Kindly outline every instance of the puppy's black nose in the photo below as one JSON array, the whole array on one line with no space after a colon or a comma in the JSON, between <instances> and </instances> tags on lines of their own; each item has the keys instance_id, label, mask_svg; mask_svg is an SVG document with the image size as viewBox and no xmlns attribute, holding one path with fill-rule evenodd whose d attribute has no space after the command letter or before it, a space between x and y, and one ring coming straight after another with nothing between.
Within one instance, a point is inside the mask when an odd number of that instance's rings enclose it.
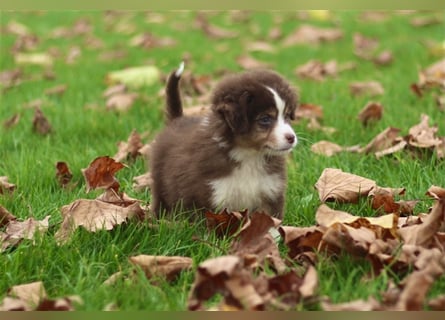
<instances>
[{"instance_id":1,"label":"puppy's black nose","mask_svg":"<svg viewBox=\"0 0 445 320\"><path fill-rule=\"evenodd\" d=\"M289 144L293 144L295 141L295 137L296 139L295 135L291 134L286 134L285 137Z\"/></svg>"}]
</instances>

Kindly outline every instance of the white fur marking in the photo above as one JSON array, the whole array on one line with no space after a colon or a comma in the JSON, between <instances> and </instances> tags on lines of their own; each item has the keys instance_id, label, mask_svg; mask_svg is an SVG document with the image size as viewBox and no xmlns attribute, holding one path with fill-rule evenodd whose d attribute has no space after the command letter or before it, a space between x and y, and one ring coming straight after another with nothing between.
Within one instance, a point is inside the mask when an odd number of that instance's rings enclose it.
<instances>
[{"instance_id":1,"label":"white fur marking","mask_svg":"<svg viewBox=\"0 0 445 320\"><path fill-rule=\"evenodd\" d=\"M175 76L178 77L180 77L181 76L183 72L185 67L185 63L182 61L179 67L175 72Z\"/></svg>"},{"instance_id":2,"label":"white fur marking","mask_svg":"<svg viewBox=\"0 0 445 320\"><path fill-rule=\"evenodd\" d=\"M278 151L281 150L291 150L297 143L297 136L292 128L289 123L286 123L285 118L284 112L285 108L285 103L275 90L269 87L267 88L273 95L278 113L277 122L276 126L273 128L273 132L272 134L276 144L272 147ZM294 138L293 143L289 143L286 136L293 136Z\"/></svg>"},{"instance_id":3,"label":"white fur marking","mask_svg":"<svg viewBox=\"0 0 445 320\"><path fill-rule=\"evenodd\" d=\"M252 211L256 209L261 209L262 197L274 198L283 192L284 188L284 182L278 174L268 174L265 169L264 158L259 156L257 151L239 148L231 151L230 155L232 159L240 163L228 176L214 180L209 183L213 191L212 196L212 204L216 207L226 208L229 210L239 210L248 209Z\"/></svg>"}]
</instances>

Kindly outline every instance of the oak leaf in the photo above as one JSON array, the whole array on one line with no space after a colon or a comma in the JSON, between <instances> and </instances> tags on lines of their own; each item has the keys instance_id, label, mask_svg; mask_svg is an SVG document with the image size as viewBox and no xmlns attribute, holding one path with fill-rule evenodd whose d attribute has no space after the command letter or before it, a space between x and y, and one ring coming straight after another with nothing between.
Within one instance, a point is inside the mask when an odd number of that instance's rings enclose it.
<instances>
[{"instance_id":1,"label":"oak leaf","mask_svg":"<svg viewBox=\"0 0 445 320\"><path fill-rule=\"evenodd\" d=\"M180 273L185 270L190 270L194 261L190 257L173 256L164 256L142 255L137 256L133 256L129 258L130 262L135 265L140 267L144 272L147 278L150 279L157 277L165 277L167 281L171 281L175 280Z\"/></svg>"},{"instance_id":2,"label":"oak leaf","mask_svg":"<svg viewBox=\"0 0 445 320\"><path fill-rule=\"evenodd\" d=\"M356 82L352 83L349 85L350 93L354 96L366 95L370 96L374 96L383 95L384 93L384 89L382 85L379 82L375 81L369 81L367 82Z\"/></svg>"},{"instance_id":3,"label":"oak leaf","mask_svg":"<svg viewBox=\"0 0 445 320\"><path fill-rule=\"evenodd\" d=\"M86 188L87 192L96 189L107 189L111 188L117 191L119 188L119 183L114 176L119 170L125 167L125 165L107 156L98 157L91 162L87 168L81 169L83 175L86 181Z\"/></svg>"},{"instance_id":4,"label":"oak leaf","mask_svg":"<svg viewBox=\"0 0 445 320\"><path fill-rule=\"evenodd\" d=\"M87 231L95 232L99 230L111 230L116 226L124 223L133 218L141 218L144 216L144 212L139 203L135 202L128 204L129 202L123 200L117 203L107 202L97 199L93 200L85 199L79 199L68 205L63 206L61 209L63 220L61 225L55 236L58 241L62 243L67 241L76 228L80 226L84 227Z\"/></svg>"},{"instance_id":5,"label":"oak leaf","mask_svg":"<svg viewBox=\"0 0 445 320\"><path fill-rule=\"evenodd\" d=\"M9 182L8 180L9 180L7 176L0 176L0 194L7 194L5 193L11 194L13 193L16 187L16 185Z\"/></svg>"},{"instance_id":6,"label":"oak leaf","mask_svg":"<svg viewBox=\"0 0 445 320\"><path fill-rule=\"evenodd\" d=\"M371 189L376 186L376 182L372 180L349 173L346 173L339 169L325 168L315 185L315 187L319 194L320 202L334 201L350 203L354 203L357 202L360 196L367 196Z\"/></svg>"},{"instance_id":7,"label":"oak leaf","mask_svg":"<svg viewBox=\"0 0 445 320\"><path fill-rule=\"evenodd\" d=\"M340 40L343 36L343 31L337 28L321 28L314 26L305 24L299 27L285 38L282 44L287 47L290 46L305 44L312 44L316 45L323 42L330 42Z\"/></svg>"},{"instance_id":8,"label":"oak leaf","mask_svg":"<svg viewBox=\"0 0 445 320\"><path fill-rule=\"evenodd\" d=\"M381 119L383 114L383 107L380 103L376 102L368 102L364 107L358 114L358 118L363 125L366 126L371 122L375 122Z\"/></svg>"},{"instance_id":9,"label":"oak leaf","mask_svg":"<svg viewBox=\"0 0 445 320\"><path fill-rule=\"evenodd\" d=\"M40 108L36 108L35 111L33 121L33 131L42 135L46 135L50 133L52 130L52 128L48 120Z\"/></svg>"}]
</instances>

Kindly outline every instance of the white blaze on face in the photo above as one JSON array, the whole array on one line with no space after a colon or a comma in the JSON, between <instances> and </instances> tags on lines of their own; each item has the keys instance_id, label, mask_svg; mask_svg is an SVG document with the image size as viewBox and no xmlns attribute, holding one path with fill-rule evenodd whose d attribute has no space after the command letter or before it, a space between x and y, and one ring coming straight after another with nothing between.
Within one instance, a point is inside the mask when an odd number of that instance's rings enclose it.
<instances>
[{"instance_id":1,"label":"white blaze on face","mask_svg":"<svg viewBox=\"0 0 445 320\"><path fill-rule=\"evenodd\" d=\"M285 103L275 90L269 87L266 88L273 94L276 107L278 112L277 121L273 129L272 135L274 142L273 148L277 151L283 151L290 150L297 145L297 137L293 129L290 124L285 121L285 117L284 113L285 107Z\"/></svg>"}]
</instances>

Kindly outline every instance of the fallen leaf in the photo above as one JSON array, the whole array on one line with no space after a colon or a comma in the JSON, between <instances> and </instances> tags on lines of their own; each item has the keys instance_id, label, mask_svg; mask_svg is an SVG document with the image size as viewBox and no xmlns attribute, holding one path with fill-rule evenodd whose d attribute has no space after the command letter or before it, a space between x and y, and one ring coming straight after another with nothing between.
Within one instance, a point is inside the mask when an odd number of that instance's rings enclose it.
<instances>
[{"instance_id":1,"label":"fallen leaf","mask_svg":"<svg viewBox=\"0 0 445 320\"><path fill-rule=\"evenodd\" d=\"M145 174L137 176L133 178L134 183L133 184L133 188L137 191L141 191L146 189L150 189L153 181L152 178L151 173L149 172L145 173Z\"/></svg>"},{"instance_id":2,"label":"fallen leaf","mask_svg":"<svg viewBox=\"0 0 445 320\"><path fill-rule=\"evenodd\" d=\"M52 66L53 64L53 60L52 56L47 53L17 53L15 56L15 63L19 65L29 64L38 65L46 67Z\"/></svg>"},{"instance_id":3,"label":"fallen leaf","mask_svg":"<svg viewBox=\"0 0 445 320\"><path fill-rule=\"evenodd\" d=\"M369 196L371 199L371 205L374 210L382 210L387 213L394 213L399 212L400 206L399 204L395 202L394 196L399 195L406 190L401 188L402 191L397 190L395 193L392 189L382 188L377 186L370 192Z\"/></svg>"},{"instance_id":4,"label":"fallen leaf","mask_svg":"<svg viewBox=\"0 0 445 320\"><path fill-rule=\"evenodd\" d=\"M245 54L246 55L239 56L236 60L238 64L239 65L243 68L248 70L251 69L259 69L266 68L270 67L269 63L266 63L258 60L249 55Z\"/></svg>"},{"instance_id":5,"label":"fallen leaf","mask_svg":"<svg viewBox=\"0 0 445 320\"><path fill-rule=\"evenodd\" d=\"M229 30L210 24L207 18L204 13L200 12L198 12L196 16L195 22L196 26L204 32L204 34L210 38L215 39L227 39L234 38L238 36L238 32Z\"/></svg>"},{"instance_id":6,"label":"fallen leaf","mask_svg":"<svg viewBox=\"0 0 445 320\"><path fill-rule=\"evenodd\" d=\"M46 135L50 133L52 130L52 128L48 120L40 108L36 108L35 111L33 121L33 131L42 135Z\"/></svg>"},{"instance_id":7,"label":"fallen leaf","mask_svg":"<svg viewBox=\"0 0 445 320\"><path fill-rule=\"evenodd\" d=\"M133 256L129 258L130 262L135 265L140 267L144 272L147 278L150 279L158 277L165 277L167 281L171 281L175 280L180 273L185 270L190 270L192 266L193 261L190 257L172 256L163 256L141 255Z\"/></svg>"},{"instance_id":8,"label":"fallen leaf","mask_svg":"<svg viewBox=\"0 0 445 320\"><path fill-rule=\"evenodd\" d=\"M239 230L241 226L248 218L248 211L236 212L229 212L225 209L219 213L215 213L208 211L205 214L205 219L207 228L212 231L219 237L230 236L234 234Z\"/></svg>"},{"instance_id":9,"label":"fallen leaf","mask_svg":"<svg viewBox=\"0 0 445 320\"><path fill-rule=\"evenodd\" d=\"M59 184L62 188L66 188L70 183L72 179L73 176L66 162L57 162L56 165L56 178Z\"/></svg>"},{"instance_id":10,"label":"fallen leaf","mask_svg":"<svg viewBox=\"0 0 445 320\"><path fill-rule=\"evenodd\" d=\"M139 154L140 156L139 149L143 147L143 143L142 142L141 137L137 131L133 129L126 143L122 141L118 143L118 151L113 157L114 161L121 162L125 160L135 161L135 160Z\"/></svg>"},{"instance_id":11,"label":"fallen leaf","mask_svg":"<svg viewBox=\"0 0 445 320\"><path fill-rule=\"evenodd\" d=\"M366 59L371 59L379 45L379 41L375 38L370 38L363 35L357 32L353 35L354 52L357 56Z\"/></svg>"},{"instance_id":12,"label":"fallen leaf","mask_svg":"<svg viewBox=\"0 0 445 320\"><path fill-rule=\"evenodd\" d=\"M270 233L270 229L277 227L281 222L280 220L276 219L265 213L255 212L250 215L250 217L244 223L232 243L229 252L231 254L237 255L244 257L248 256L255 259L259 265L263 265L263 261L268 261L274 269L280 272L285 271L285 264L281 259L277 245Z\"/></svg>"},{"instance_id":13,"label":"fallen leaf","mask_svg":"<svg viewBox=\"0 0 445 320\"><path fill-rule=\"evenodd\" d=\"M305 79L310 79L318 81L322 81L329 77L333 77L337 76L338 72L338 68L336 60L331 60L325 63L318 60L311 60L303 65L296 68L295 72L300 78Z\"/></svg>"},{"instance_id":14,"label":"fallen leaf","mask_svg":"<svg viewBox=\"0 0 445 320\"><path fill-rule=\"evenodd\" d=\"M34 282L26 284L18 285L11 287L8 291L8 295L12 297L18 298L19 300L23 301L25 305L27 310L32 310L39 305L40 302L47 297L46 292L44 288L43 282L39 281L38 282Z\"/></svg>"},{"instance_id":15,"label":"fallen leaf","mask_svg":"<svg viewBox=\"0 0 445 320\"><path fill-rule=\"evenodd\" d=\"M299 27L284 39L283 44L285 47L297 45L308 44L318 44L322 42L330 42L340 40L343 36L343 31L337 28L331 28L333 29L325 28L321 28L305 24Z\"/></svg>"},{"instance_id":16,"label":"fallen leaf","mask_svg":"<svg viewBox=\"0 0 445 320\"><path fill-rule=\"evenodd\" d=\"M62 243L66 242L74 231L80 226L84 227L87 231L95 232L99 230L111 230L116 226L126 222L130 219L143 216L144 213L138 202L136 202L126 207L106 202L99 200L79 199L68 205L63 206L61 209L63 220L61 225L55 236L58 241Z\"/></svg>"},{"instance_id":17,"label":"fallen leaf","mask_svg":"<svg viewBox=\"0 0 445 320\"><path fill-rule=\"evenodd\" d=\"M322 310L327 311L373 311L380 310L380 306L379 302L375 299L371 297L367 300L363 300L361 299L348 302L334 304L327 301L322 301L320 305L321 305Z\"/></svg>"},{"instance_id":18,"label":"fallen leaf","mask_svg":"<svg viewBox=\"0 0 445 320\"><path fill-rule=\"evenodd\" d=\"M253 52L258 52L275 53L277 50L278 49L269 42L265 41L252 41L254 42L249 42L245 45L245 49L248 51Z\"/></svg>"},{"instance_id":19,"label":"fallen leaf","mask_svg":"<svg viewBox=\"0 0 445 320\"><path fill-rule=\"evenodd\" d=\"M117 93L112 96L107 100L106 105L107 109L110 110L114 110L123 112L126 111L131 108L138 96L138 94L134 93Z\"/></svg>"},{"instance_id":20,"label":"fallen leaf","mask_svg":"<svg viewBox=\"0 0 445 320\"><path fill-rule=\"evenodd\" d=\"M73 295L71 296L54 299L46 299L48 298L43 299L40 303L34 310L37 311L75 311L74 304L82 305L83 301L81 297L77 295Z\"/></svg>"},{"instance_id":21,"label":"fallen leaf","mask_svg":"<svg viewBox=\"0 0 445 320\"><path fill-rule=\"evenodd\" d=\"M0 228L5 226L9 224L12 221L16 220L16 217L5 208L4 207L0 205Z\"/></svg>"},{"instance_id":22,"label":"fallen leaf","mask_svg":"<svg viewBox=\"0 0 445 320\"><path fill-rule=\"evenodd\" d=\"M133 67L115 71L110 72L106 75L106 79L107 83L112 84L119 83L124 84L130 88L136 89L145 86L150 86L158 82L160 78L160 72L158 68L154 66L148 65L150 66Z\"/></svg>"},{"instance_id":23,"label":"fallen leaf","mask_svg":"<svg viewBox=\"0 0 445 320\"><path fill-rule=\"evenodd\" d=\"M311 151L317 154L319 154L324 155L329 157L345 150L344 149L343 147L337 144L327 141L323 140L316 143L311 146Z\"/></svg>"},{"instance_id":24,"label":"fallen leaf","mask_svg":"<svg viewBox=\"0 0 445 320\"><path fill-rule=\"evenodd\" d=\"M402 240L407 244L412 244L425 247L428 247L433 240L436 233L440 230L442 226L445 222L445 198L442 194L438 200L437 199L431 211L423 220L423 224L414 225L399 229L398 233Z\"/></svg>"},{"instance_id":25,"label":"fallen leaf","mask_svg":"<svg viewBox=\"0 0 445 320\"><path fill-rule=\"evenodd\" d=\"M353 96L366 95L372 96L383 95L384 93L384 89L380 83L376 81L369 81L367 82L355 82L350 84L349 86L350 92Z\"/></svg>"},{"instance_id":26,"label":"fallen leaf","mask_svg":"<svg viewBox=\"0 0 445 320\"><path fill-rule=\"evenodd\" d=\"M37 235L41 235L47 231L49 226L49 220L50 216L48 215L42 220L37 220L31 217L23 221L13 220L8 223L6 227L5 233L8 237L4 240L7 240L4 245L9 243L12 247L23 239L34 240Z\"/></svg>"},{"instance_id":27,"label":"fallen leaf","mask_svg":"<svg viewBox=\"0 0 445 320\"><path fill-rule=\"evenodd\" d=\"M368 102L363 109L359 112L358 117L358 118L362 123L365 126L372 122L375 122L381 119L383 114L383 107L380 103L376 102Z\"/></svg>"},{"instance_id":28,"label":"fallen leaf","mask_svg":"<svg viewBox=\"0 0 445 320\"><path fill-rule=\"evenodd\" d=\"M5 88L9 88L17 85L20 84L23 77L23 72L21 69L17 68L18 69L7 70L0 72L0 85Z\"/></svg>"},{"instance_id":29,"label":"fallen leaf","mask_svg":"<svg viewBox=\"0 0 445 320\"><path fill-rule=\"evenodd\" d=\"M372 58L372 61L377 65L381 66L385 66L390 65L393 61L393 55L392 51L388 50L384 50L384 51L380 53L376 56Z\"/></svg>"},{"instance_id":30,"label":"fallen leaf","mask_svg":"<svg viewBox=\"0 0 445 320\"><path fill-rule=\"evenodd\" d=\"M125 167L125 165L107 156L101 156L103 157L98 157L91 162L87 168L81 170L87 184L86 187L87 193L91 190L98 189L107 189L111 188L117 191L119 188L119 183L114 176L116 172Z\"/></svg>"},{"instance_id":31,"label":"fallen leaf","mask_svg":"<svg viewBox=\"0 0 445 320\"><path fill-rule=\"evenodd\" d=\"M8 129L13 127L17 125L19 122L21 117L19 113L16 113L8 119L3 122L3 124L4 128Z\"/></svg>"},{"instance_id":32,"label":"fallen leaf","mask_svg":"<svg viewBox=\"0 0 445 320\"><path fill-rule=\"evenodd\" d=\"M62 84L45 90L44 93L47 95L61 95L65 92L68 87L66 84Z\"/></svg>"},{"instance_id":33,"label":"fallen leaf","mask_svg":"<svg viewBox=\"0 0 445 320\"><path fill-rule=\"evenodd\" d=\"M440 146L442 143L441 139L437 137L437 133L438 129L437 125L430 127L429 124L429 118L426 114L422 114L420 123L414 126L409 129L409 136L408 143L412 146L419 148L427 148Z\"/></svg>"},{"instance_id":34,"label":"fallen leaf","mask_svg":"<svg viewBox=\"0 0 445 320\"><path fill-rule=\"evenodd\" d=\"M311 253L317 251L320 244L323 233L319 228L315 226L305 227L281 226L279 229L280 234L289 250L288 253L289 257L294 260L297 260L300 255L307 252ZM310 261L314 263L316 261Z\"/></svg>"},{"instance_id":35,"label":"fallen leaf","mask_svg":"<svg viewBox=\"0 0 445 320\"><path fill-rule=\"evenodd\" d=\"M323 107L317 105L305 103L301 103L295 112L295 118L296 120L305 119L309 119L313 118L318 119L323 119Z\"/></svg>"},{"instance_id":36,"label":"fallen leaf","mask_svg":"<svg viewBox=\"0 0 445 320\"><path fill-rule=\"evenodd\" d=\"M8 180L9 180L7 176L0 176L0 194L12 194L14 191L16 187L16 185L9 182Z\"/></svg>"},{"instance_id":37,"label":"fallen leaf","mask_svg":"<svg viewBox=\"0 0 445 320\"><path fill-rule=\"evenodd\" d=\"M370 153L374 153L379 152L392 147L400 141L398 141L400 130L399 128L388 127L369 142L364 148L359 151L366 154Z\"/></svg>"},{"instance_id":38,"label":"fallen leaf","mask_svg":"<svg viewBox=\"0 0 445 320\"><path fill-rule=\"evenodd\" d=\"M322 173L315 185L315 187L319 193L320 202L334 201L350 203L354 203L357 202L360 196L367 196L371 189L375 187L376 185L375 181L352 174L346 173L339 169L327 168Z\"/></svg>"},{"instance_id":39,"label":"fallen leaf","mask_svg":"<svg viewBox=\"0 0 445 320\"><path fill-rule=\"evenodd\" d=\"M410 20L410 24L415 27L423 27L432 25L437 24L442 24L443 22L443 18L442 16L438 16L432 15L433 16L429 16L415 17Z\"/></svg>"}]
</instances>

